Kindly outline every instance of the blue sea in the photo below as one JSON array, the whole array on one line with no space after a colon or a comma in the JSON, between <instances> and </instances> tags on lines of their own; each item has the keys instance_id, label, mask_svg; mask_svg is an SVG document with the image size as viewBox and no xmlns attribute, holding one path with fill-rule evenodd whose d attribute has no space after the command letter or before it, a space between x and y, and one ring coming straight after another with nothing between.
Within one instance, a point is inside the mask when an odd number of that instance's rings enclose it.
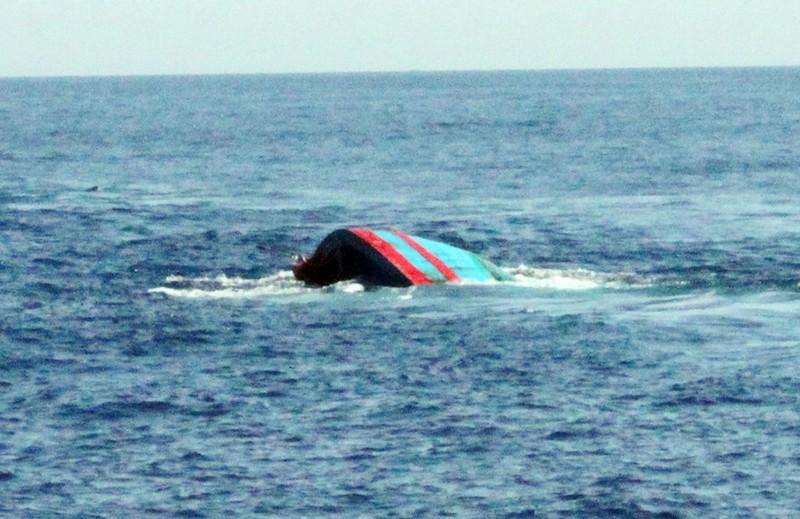
<instances>
[{"instance_id":1,"label":"blue sea","mask_svg":"<svg viewBox=\"0 0 800 519\"><path fill-rule=\"evenodd\" d=\"M800 508L800 68L0 79L0 516L12 518L216 517L785 518ZM322 290L295 282L289 269L294 254L309 254L329 232L347 226L397 229L472 250L507 270L514 281L380 289L347 281Z\"/></svg>"}]
</instances>

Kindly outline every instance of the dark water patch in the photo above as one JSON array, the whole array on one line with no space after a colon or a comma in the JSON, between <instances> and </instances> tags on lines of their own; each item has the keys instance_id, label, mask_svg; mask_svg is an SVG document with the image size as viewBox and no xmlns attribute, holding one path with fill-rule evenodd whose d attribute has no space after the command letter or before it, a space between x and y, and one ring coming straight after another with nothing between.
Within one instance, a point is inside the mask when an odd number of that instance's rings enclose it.
<instances>
[{"instance_id":1,"label":"dark water patch","mask_svg":"<svg viewBox=\"0 0 800 519\"><path fill-rule=\"evenodd\" d=\"M551 411L557 409L557 407L551 404L544 403L535 401L530 401L535 397L531 397L526 390L524 394L520 395L520 400L514 403L515 406L525 409L529 410L546 411Z\"/></svg>"},{"instance_id":2,"label":"dark water patch","mask_svg":"<svg viewBox=\"0 0 800 519\"><path fill-rule=\"evenodd\" d=\"M505 519L533 519L538 517L534 509L524 509L519 511L507 512L502 515L498 517Z\"/></svg>"},{"instance_id":3,"label":"dark water patch","mask_svg":"<svg viewBox=\"0 0 800 519\"><path fill-rule=\"evenodd\" d=\"M559 430L548 433L544 438L545 440L558 441L592 440L603 436L603 434L599 429L590 427L583 427L579 428L572 428Z\"/></svg>"},{"instance_id":4,"label":"dark water patch","mask_svg":"<svg viewBox=\"0 0 800 519\"><path fill-rule=\"evenodd\" d=\"M289 391L277 389L272 389L259 394L257 395L265 398L285 398L291 395Z\"/></svg>"},{"instance_id":5,"label":"dark water patch","mask_svg":"<svg viewBox=\"0 0 800 519\"><path fill-rule=\"evenodd\" d=\"M733 451L718 455L715 458L722 462L736 462L747 458L752 456L753 452L743 451Z\"/></svg>"},{"instance_id":6,"label":"dark water patch","mask_svg":"<svg viewBox=\"0 0 800 519\"><path fill-rule=\"evenodd\" d=\"M45 482L40 485L37 490L42 493L47 494L66 494L67 484L63 482Z\"/></svg>"},{"instance_id":7,"label":"dark water patch","mask_svg":"<svg viewBox=\"0 0 800 519\"><path fill-rule=\"evenodd\" d=\"M645 400L650 399L651 395L643 393L629 393L625 394L612 395L613 400L621 402L636 402Z\"/></svg>"},{"instance_id":8,"label":"dark water patch","mask_svg":"<svg viewBox=\"0 0 800 519\"><path fill-rule=\"evenodd\" d=\"M133 343L135 344L128 344L123 347L121 351L122 355L129 357L144 357L150 354L152 352L143 344Z\"/></svg>"},{"instance_id":9,"label":"dark water patch","mask_svg":"<svg viewBox=\"0 0 800 519\"><path fill-rule=\"evenodd\" d=\"M348 509L345 505L322 504L307 504L297 509L297 513L304 517L318 517L344 514Z\"/></svg>"},{"instance_id":10,"label":"dark water patch","mask_svg":"<svg viewBox=\"0 0 800 519\"><path fill-rule=\"evenodd\" d=\"M300 380L290 377L286 377L287 373L281 370L275 370L268 369L264 370L257 370L249 372L244 375L249 382L249 388L253 389L258 388L265 389L256 395L266 398L284 398L292 395L292 387L297 385Z\"/></svg>"},{"instance_id":11,"label":"dark water patch","mask_svg":"<svg viewBox=\"0 0 800 519\"><path fill-rule=\"evenodd\" d=\"M161 461L152 461L144 466L136 469L132 473L150 478L171 479L180 478L185 474L182 467L170 469L163 466L165 463Z\"/></svg>"},{"instance_id":12,"label":"dark water patch","mask_svg":"<svg viewBox=\"0 0 800 519\"><path fill-rule=\"evenodd\" d=\"M732 481L739 483L745 483L754 479L754 475L750 473L740 471L736 471L731 474Z\"/></svg>"},{"instance_id":13,"label":"dark water patch","mask_svg":"<svg viewBox=\"0 0 800 519\"><path fill-rule=\"evenodd\" d=\"M212 403L212 404L199 407L191 410L188 414L192 416L207 418L215 418L229 414L232 410L230 405L222 403Z\"/></svg>"},{"instance_id":14,"label":"dark water patch","mask_svg":"<svg viewBox=\"0 0 800 519\"><path fill-rule=\"evenodd\" d=\"M62 258L44 257L33 258L32 263L37 265L41 265L49 268L56 269L74 268L78 265L73 261Z\"/></svg>"},{"instance_id":15,"label":"dark water patch","mask_svg":"<svg viewBox=\"0 0 800 519\"><path fill-rule=\"evenodd\" d=\"M63 405L60 414L66 417L78 417L84 419L93 419L105 421L111 421L161 415L165 416L185 414L186 409L164 401L110 401L86 408L71 404Z\"/></svg>"},{"instance_id":16,"label":"dark water patch","mask_svg":"<svg viewBox=\"0 0 800 519\"><path fill-rule=\"evenodd\" d=\"M265 359L291 359L295 358L298 354L294 351L289 349L268 345L264 345L259 348L259 354Z\"/></svg>"},{"instance_id":17,"label":"dark water patch","mask_svg":"<svg viewBox=\"0 0 800 519\"><path fill-rule=\"evenodd\" d=\"M346 461L357 463L363 462L367 463L380 460L382 455L389 451L390 447L382 448L378 448L366 447L344 457Z\"/></svg>"},{"instance_id":18,"label":"dark water patch","mask_svg":"<svg viewBox=\"0 0 800 519\"><path fill-rule=\"evenodd\" d=\"M35 281L26 285L25 290L30 294L42 297L57 297L74 291L74 287L60 282Z\"/></svg>"},{"instance_id":19,"label":"dark water patch","mask_svg":"<svg viewBox=\"0 0 800 519\"><path fill-rule=\"evenodd\" d=\"M208 516L201 511L196 509L186 508L178 508L167 506L154 507L153 505L142 509L143 512L150 515L158 517L175 517L196 518L200 519Z\"/></svg>"},{"instance_id":20,"label":"dark water patch","mask_svg":"<svg viewBox=\"0 0 800 519\"><path fill-rule=\"evenodd\" d=\"M153 337L153 343L160 348L180 349L191 348L211 344L215 336L215 331L207 328L183 329L162 329L155 330Z\"/></svg>"},{"instance_id":21,"label":"dark water patch","mask_svg":"<svg viewBox=\"0 0 800 519\"><path fill-rule=\"evenodd\" d=\"M697 380L674 384L669 387L667 396L657 400L653 405L657 408L696 406L704 407L719 405L746 405L757 406L762 405L766 402L754 385L757 381L739 377L731 378L708 377Z\"/></svg>"},{"instance_id":22,"label":"dark water patch","mask_svg":"<svg viewBox=\"0 0 800 519\"><path fill-rule=\"evenodd\" d=\"M285 376L286 372L282 370L274 369L258 369L246 372L244 376L250 383L257 386L268 385Z\"/></svg>"},{"instance_id":23,"label":"dark water patch","mask_svg":"<svg viewBox=\"0 0 800 519\"><path fill-rule=\"evenodd\" d=\"M41 370L45 371L56 370L65 370L72 372L71 368L86 366L80 359L53 354L42 353L38 348L36 352L29 352L25 354L16 354L12 355L0 354L0 359L3 363L3 368L9 370ZM23 334L21 341L18 337L12 337L17 341L31 345L40 346L42 343L38 340L25 340L27 339L34 339Z\"/></svg>"},{"instance_id":24,"label":"dark water patch","mask_svg":"<svg viewBox=\"0 0 800 519\"><path fill-rule=\"evenodd\" d=\"M268 517L278 517L286 515L287 511L287 507L279 504L267 503L263 503L256 506L253 510L254 514L262 515Z\"/></svg>"},{"instance_id":25,"label":"dark water patch","mask_svg":"<svg viewBox=\"0 0 800 519\"><path fill-rule=\"evenodd\" d=\"M581 492L566 491L568 492L561 492L558 496L561 501L579 501L587 499L586 493Z\"/></svg>"},{"instance_id":26,"label":"dark water patch","mask_svg":"<svg viewBox=\"0 0 800 519\"><path fill-rule=\"evenodd\" d=\"M439 121L433 122L427 128L434 135L445 135L460 134L468 135L485 132L521 132L526 135L550 136L559 124L554 118L498 120L491 118L483 119L470 119Z\"/></svg>"},{"instance_id":27,"label":"dark water patch","mask_svg":"<svg viewBox=\"0 0 800 519\"><path fill-rule=\"evenodd\" d=\"M604 491L608 490L611 491L620 490L624 488L640 485L646 481L629 475L619 474L621 475L602 477L594 481L593 486L601 488Z\"/></svg>"},{"instance_id":28,"label":"dark water patch","mask_svg":"<svg viewBox=\"0 0 800 519\"><path fill-rule=\"evenodd\" d=\"M345 506L350 507L359 507L368 505L372 503L374 499L374 497L368 494L360 492L354 491L341 494L336 496L336 499Z\"/></svg>"},{"instance_id":29,"label":"dark water patch","mask_svg":"<svg viewBox=\"0 0 800 519\"><path fill-rule=\"evenodd\" d=\"M606 518L635 519L679 519L684 516L668 511L651 511L635 502L621 503L616 503L614 499L606 500L599 500L590 499L582 501L582 508L579 515L589 517Z\"/></svg>"},{"instance_id":30,"label":"dark water patch","mask_svg":"<svg viewBox=\"0 0 800 519\"><path fill-rule=\"evenodd\" d=\"M445 409L440 405L429 403L425 403L417 401L400 403L398 406L387 410L386 413L390 415L396 415L404 417L406 419L413 417L420 419L427 417L434 417L439 415Z\"/></svg>"},{"instance_id":31,"label":"dark water patch","mask_svg":"<svg viewBox=\"0 0 800 519\"><path fill-rule=\"evenodd\" d=\"M154 231L150 228L144 225L125 225L120 228L120 232L138 235L145 237L151 237L155 235ZM131 209L123 208L117 208L117 212L122 212L126 214L132 213ZM129 246L135 240L131 240L128 243ZM142 239L140 243L144 243L144 239Z\"/></svg>"}]
</instances>

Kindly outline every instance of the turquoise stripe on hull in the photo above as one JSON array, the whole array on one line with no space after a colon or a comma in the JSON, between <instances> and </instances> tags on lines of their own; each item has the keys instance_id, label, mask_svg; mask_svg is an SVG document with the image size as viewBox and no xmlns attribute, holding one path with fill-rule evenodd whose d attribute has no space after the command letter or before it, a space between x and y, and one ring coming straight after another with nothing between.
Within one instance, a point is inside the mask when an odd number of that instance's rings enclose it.
<instances>
[{"instance_id":1,"label":"turquoise stripe on hull","mask_svg":"<svg viewBox=\"0 0 800 519\"><path fill-rule=\"evenodd\" d=\"M393 233L388 231L374 231L377 235L392 246L414 266L421 271L433 282L443 282L447 281L444 275L432 264L401 238ZM416 241L417 239L412 237Z\"/></svg>"},{"instance_id":2,"label":"turquoise stripe on hull","mask_svg":"<svg viewBox=\"0 0 800 519\"><path fill-rule=\"evenodd\" d=\"M496 266L468 251L440 242L414 236L409 237L446 265L463 281L483 282L494 280L506 280L511 279ZM373 231L393 247L413 265L435 282L447 282L445 275L421 254L400 237L389 231Z\"/></svg>"},{"instance_id":3,"label":"turquoise stripe on hull","mask_svg":"<svg viewBox=\"0 0 800 519\"><path fill-rule=\"evenodd\" d=\"M483 260L473 253L464 250L447 244L423 238L415 237L411 237L418 243L438 258L447 265L464 281L475 281L482 282L496 279Z\"/></svg>"}]
</instances>

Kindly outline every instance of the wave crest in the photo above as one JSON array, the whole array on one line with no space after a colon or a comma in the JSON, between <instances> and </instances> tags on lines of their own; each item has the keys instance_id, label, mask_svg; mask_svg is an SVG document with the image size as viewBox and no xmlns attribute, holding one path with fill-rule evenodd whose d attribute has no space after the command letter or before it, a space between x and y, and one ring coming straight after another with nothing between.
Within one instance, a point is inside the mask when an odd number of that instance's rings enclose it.
<instances>
[{"instance_id":1,"label":"wave crest","mask_svg":"<svg viewBox=\"0 0 800 519\"><path fill-rule=\"evenodd\" d=\"M287 270L266 277L254 279L237 277L229 277L223 274L215 277L186 277L178 275L168 276L165 280L165 286L150 288L147 293L160 294L180 298L204 298L217 299L250 298L306 294L320 291L320 288L312 288L295 279L293 273ZM364 290L363 286L354 282L346 282L337 284L325 290L345 292L359 292Z\"/></svg>"}]
</instances>

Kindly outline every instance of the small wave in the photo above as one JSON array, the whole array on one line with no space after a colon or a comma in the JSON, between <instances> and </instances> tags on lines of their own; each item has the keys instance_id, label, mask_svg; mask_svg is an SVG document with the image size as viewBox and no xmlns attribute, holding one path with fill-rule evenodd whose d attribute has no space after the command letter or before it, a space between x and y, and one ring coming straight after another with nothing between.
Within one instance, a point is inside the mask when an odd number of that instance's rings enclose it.
<instances>
[{"instance_id":1,"label":"small wave","mask_svg":"<svg viewBox=\"0 0 800 519\"><path fill-rule=\"evenodd\" d=\"M547 269L521 265L515 268L508 268L504 269L513 279L511 283L522 287L561 290L623 289L628 288L639 288L651 286L651 282L639 275L630 273L607 273L597 272L585 269Z\"/></svg>"},{"instance_id":2,"label":"small wave","mask_svg":"<svg viewBox=\"0 0 800 519\"><path fill-rule=\"evenodd\" d=\"M364 291L364 287L356 282L343 282L323 289L310 287L295 279L291 271L282 271L275 274L261 278L253 279L237 277L229 277L223 274L215 277L188 277L177 275L168 276L165 280L165 286L150 288L147 293L165 295L178 298L197 298L220 299L251 298L307 294L323 291L354 293Z\"/></svg>"}]
</instances>

